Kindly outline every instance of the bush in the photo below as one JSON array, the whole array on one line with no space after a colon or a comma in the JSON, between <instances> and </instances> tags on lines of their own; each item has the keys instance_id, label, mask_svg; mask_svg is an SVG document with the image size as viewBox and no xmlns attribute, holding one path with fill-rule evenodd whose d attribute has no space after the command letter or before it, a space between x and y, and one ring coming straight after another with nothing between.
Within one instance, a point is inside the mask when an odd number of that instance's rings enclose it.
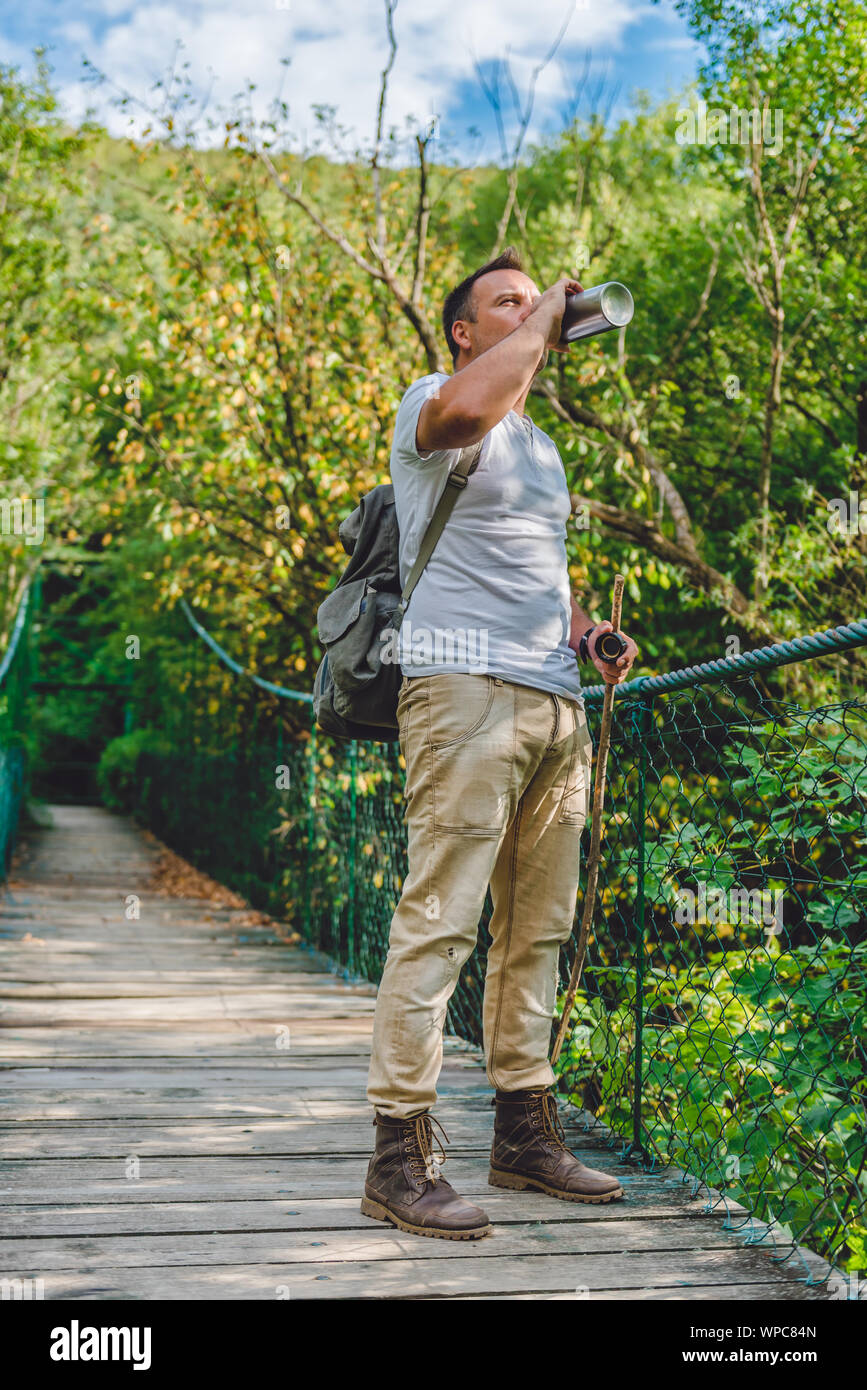
<instances>
[{"instance_id":1,"label":"bush","mask_svg":"<svg viewBox=\"0 0 867 1390\"><path fill-rule=\"evenodd\" d=\"M138 809L146 798L146 789L143 784L149 775L148 764L154 758L171 758L172 746L158 730L151 728L142 728L113 739L103 751L96 773L97 784L106 806L112 810L130 813Z\"/></svg>"}]
</instances>

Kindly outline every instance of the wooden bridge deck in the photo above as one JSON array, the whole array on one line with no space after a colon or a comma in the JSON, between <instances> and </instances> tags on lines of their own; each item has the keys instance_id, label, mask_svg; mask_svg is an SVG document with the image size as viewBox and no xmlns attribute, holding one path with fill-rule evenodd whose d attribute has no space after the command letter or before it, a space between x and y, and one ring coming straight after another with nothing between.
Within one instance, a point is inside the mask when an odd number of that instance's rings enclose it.
<instances>
[{"instance_id":1,"label":"wooden bridge deck","mask_svg":"<svg viewBox=\"0 0 867 1390\"><path fill-rule=\"evenodd\" d=\"M25 857L0 901L0 1064L2 1068L0 1276L40 1281L45 1299L498 1298L696 1300L827 1300L827 1291L799 1282L800 1260L776 1263L769 1248L744 1245L672 1169L646 1174L567 1120L569 1141L585 1162L618 1173L627 1196L608 1207L572 1205L542 1195L490 1189L486 1179L492 1124L491 1095L478 1049L448 1038L437 1114L450 1138L445 1177L489 1212L496 1231L479 1243L420 1239L361 1216L358 1206L374 1133L365 1092L375 988L343 980L324 956L282 943L273 927L246 926L244 912L146 890L157 849L129 821L93 807L52 807L53 827L29 833ZM140 920L126 920L123 903L130 892L141 895ZM808 1254L818 1278L828 1269Z\"/></svg>"}]
</instances>

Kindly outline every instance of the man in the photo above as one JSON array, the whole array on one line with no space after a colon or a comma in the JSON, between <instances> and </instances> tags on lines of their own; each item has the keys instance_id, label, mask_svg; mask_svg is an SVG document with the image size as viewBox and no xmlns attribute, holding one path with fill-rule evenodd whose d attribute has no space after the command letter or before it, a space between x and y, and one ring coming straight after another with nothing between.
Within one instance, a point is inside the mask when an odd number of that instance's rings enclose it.
<instances>
[{"instance_id":1,"label":"man","mask_svg":"<svg viewBox=\"0 0 867 1390\"><path fill-rule=\"evenodd\" d=\"M594 624L570 595L565 540L572 505L557 446L523 413L528 392L559 338L567 291L581 291L578 281L565 278L541 294L509 248L466 279L447 297L442 317L455 374L434 373L411 384L399 407L391 457L403 584L430 518L463 449L482 443L481 453L412 596L401 632L400 747L405 759L409 862L377 999L367 1096L375 1108L376 1150L368 1169L361 1212L421 1235L467 1240L490 1232L488 1216L441 1177L432 1130L447 1003L474 945L489 883L494 907L483 1004L483 1041L496 1108L489 1184L514 1189L535 1188L562 1199L597 1203L623 1195L617 1179L583 1166L566 1146L551 1088L555 1079L548 1057L561 947L572 932L578 884L580 836L587 817L591 750L576 660L583 635L611 630L610 622ZM638 651L631 639L615 668L590 655L605 682L624 680ZM476 632L454 652L454 634Z\"/></svg>"}]
</instances>

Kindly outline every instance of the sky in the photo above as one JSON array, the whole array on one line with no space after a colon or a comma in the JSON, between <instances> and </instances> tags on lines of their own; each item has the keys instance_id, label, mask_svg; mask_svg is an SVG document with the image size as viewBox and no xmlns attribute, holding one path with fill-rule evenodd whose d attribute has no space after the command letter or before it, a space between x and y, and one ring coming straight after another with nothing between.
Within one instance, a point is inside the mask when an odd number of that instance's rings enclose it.
<instances>
[{"instance_id":1,"label":"sky","mask_svg":"<svg viewBox=\"0 0 867 1390\"><path fill-rule=\"evenodd\" d=\"M153 85L185 61L193 95L213 115L238 112L238 94L256 84L249 99L254 115L263 117L278 94L289 106L293 147L311 149L322 132L313 110L318 105L335 106L347 151L368 146L374 132L380 75L388 55L384 0L182 0L144 5L119 0L0 0L0 63L32 72L34 47L45 45L62 111L74 125L88 113L115 135L139 135L147 123L146 106L159 106L161 94ZM398 49L389 83L387 123L399 132L398 160L411 156L411 134L437 118L438 157L485 163L500 158L501 146L494 114L479 79L479 69L489 85L507 59L521 103L526 101L532 72L551 47L564 23L568 24L556 56L538 77L528 139L540 139L561 128L578 94L578 112L589 113L589 93L602 91L614 119L627 113L636 88L661 98L681 92L694 78L703 53L669 0L428 0L397 0L393 22ZM514 140L518 118L504 79L501 85L507 139ZM113 84L99 87L85 79L84 56ZM111 89L137 99L124 112L110 103ZM201 122L201 143L221 143L222 135L207 134Z\"/></svg>"}]
</instances>

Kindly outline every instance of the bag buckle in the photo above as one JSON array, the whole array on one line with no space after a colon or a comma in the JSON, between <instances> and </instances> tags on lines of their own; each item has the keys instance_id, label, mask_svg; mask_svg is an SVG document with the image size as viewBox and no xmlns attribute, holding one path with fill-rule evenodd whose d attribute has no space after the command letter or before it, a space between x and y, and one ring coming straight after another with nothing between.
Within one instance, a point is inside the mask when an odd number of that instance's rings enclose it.
<instances>
[{"instance_id":1,"label":"bag buckle","mask_svg":"<svg viewBox=\"0 0 867 1390\"><path fill-rule=\"evenodd\" d=\"M447 483L457 488L462 489L467 486L468 479L466 475L457 471L453 471L448 475Z\"/></svg>"}]
</instances>

